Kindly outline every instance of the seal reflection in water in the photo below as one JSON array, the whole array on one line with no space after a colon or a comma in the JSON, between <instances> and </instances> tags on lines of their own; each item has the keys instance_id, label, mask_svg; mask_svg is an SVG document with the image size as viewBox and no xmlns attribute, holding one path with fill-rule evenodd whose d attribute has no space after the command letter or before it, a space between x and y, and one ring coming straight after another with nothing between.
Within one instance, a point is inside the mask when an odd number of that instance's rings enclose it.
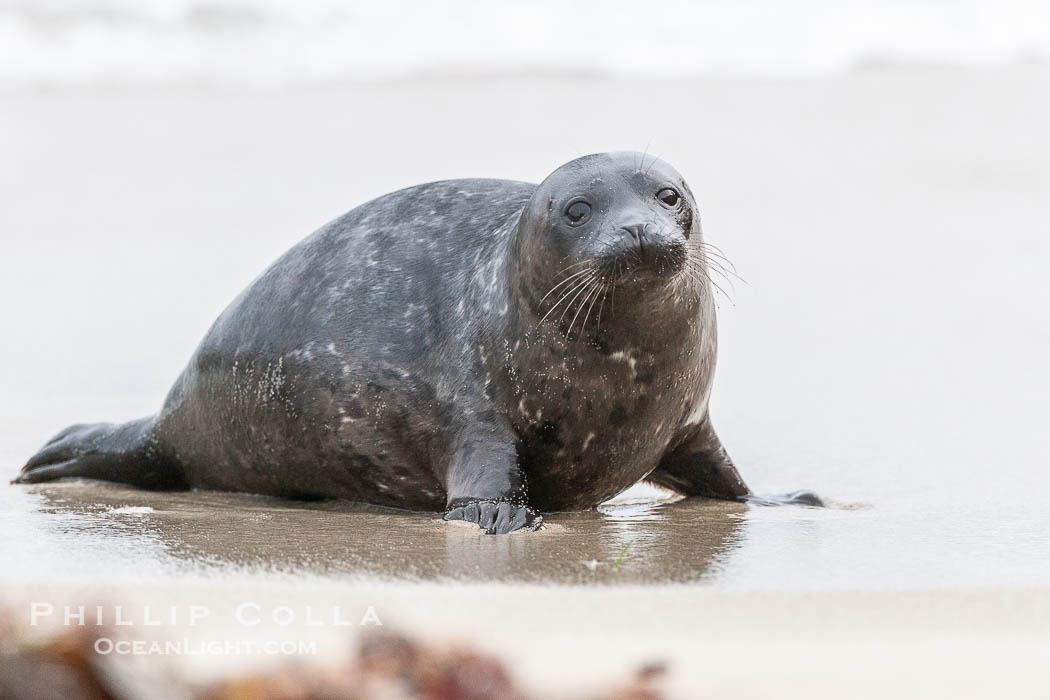
<instances>
[{"instance_id":1,"label":"seal reflection in water","mask_svg":"<svg viewBox=\"0 0 1050 700\"><path fill-rule=\"evenodd\" d=\"M571 584L603 583L614 584L688 583L717 575L743 542L746 505L707 499L687 499L674 503L659 502L606 504L596 509L559 514L557 524L545 524L544 532L525 537L478 537L475 525L442 523L433 516L344 501L302 502L221 492L150 492L86 482L41 485L30 517L49 522L38 530L46 535L58 522L63 532L76 534L71 540L53 544L52 553L65 558L62 546L92 551L92 559L85 567L133 565L137 570L161 574L171 570L207 572L221 570L310 573L320 576L359 576L416 581L475 580L482 570L486 581Z\"/></svg>"},{"instance_id":2,"label":"seal reflection in water","mask_svg":"<svg viewBox=\"0 0 1050 700\"><path fill-rule=\"evenodd\" d=\"M251 492L297 498L340 498L402 508L445 512L445 519L471 521L492 534L536 529L543 511L591 508L644 479L692 496L739 500L751 495L712 428L708 407L716 355L715 310L709 269L710 251L703 241L695 199L681 176L666 163L633 152L585 156L560 167L539 185L504 180L451 180L407 188L365 204L326 225L285 254L241 293L212 326L156 415L124 424L73 425L56 436L24 466L17 482L31 484L66 477L96 478L156 489L195 488Z\"/></svg>"}]
</instances>

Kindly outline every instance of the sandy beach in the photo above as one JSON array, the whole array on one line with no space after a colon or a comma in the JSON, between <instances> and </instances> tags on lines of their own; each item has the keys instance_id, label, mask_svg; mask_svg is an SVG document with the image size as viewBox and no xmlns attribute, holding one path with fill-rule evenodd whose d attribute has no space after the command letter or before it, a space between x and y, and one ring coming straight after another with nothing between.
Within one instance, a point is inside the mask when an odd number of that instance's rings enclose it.
<instances>
[{"instance_id":1,"label":"sandy beach","mask_svg":"<svg viewBox=\"0 0 1050 700\"><path fill-rule=\"evenodd\" d=\"M653 660L668 662L672 697L1039 697L1050 640L1050 442L1047 438L1050 260L1050 68L1033 64L984 69L872 70L825 77L764 79L586 80L524 75L508 79L408 80L278 90L114 89L8 90L0 94L0 231L5 253L0 262L0 475L10 478L49 435L72 422L128 419L154 412L212 319L265 265L318 226L371 197L417 182L475 175L538 181L557 165L588 152L623 149L659 154L685 174L700 203L705 234L733 260L741 278L720 302L720 353L713 408L716 425L745 478L759 494L813 488L832 502L831 509L744 507L695 502L666 503L645 489L595 513L552 515L537 537L487 538L426 516L333 504L296 504L225 494L155 494L93 484L0 488L0 595L26 626L33 601L57 606L105 599L136 606L207 605L214 615L189 633L194 638L315 638L325 659L344 653L357 631L329 625L243 626L229 616L238 604L374 608L386 625L482 645L504 658L526 688L566 698ZM265 658L165 658L179 673L210 675ZM134 635L183 634L182 628L132 626Z\"/></svg>"},{"instance_id":2,"label":"sandy beach","mask_svg":"<svg viewBox=\"0 0 1050 700\"><path fill-rule=\"evenodd\" d=\"M325 580L251 580L179 582L134 589L47 587L5 593L5 597L49 601L56 606L52 615L39 614L37 633L61 618L64 604L92 606L119 597L126 619L141 622L132 633L109 633L113 639L185 640L189 648L207 642L314 641L316 653L301 658L324 667L346 656L369 605L387 628L410 629L426 638L480 647L506 661L519 684L541 697L577 697L624 680L645 663L660 662L669 667L665 687L670 697L692 698L857 697L1042 697L1043 661L1049 651L1050 597L1045 590L955 591L746 592L659 586L579 587L402 584L390 582L348 585ZM194 655L146 659L199 681L274 664L272 655ZM167 616L173 608L185 619L191 606L204 604L211 615L197 625L141 626L145 606L152 606L152 616ZM273 623L273 611L291 608L292 624ZM235 613L243 604L242 617L254 625L239 624ZM336 619L355 624L336 627Z\"/></svg>"}]
</instances>

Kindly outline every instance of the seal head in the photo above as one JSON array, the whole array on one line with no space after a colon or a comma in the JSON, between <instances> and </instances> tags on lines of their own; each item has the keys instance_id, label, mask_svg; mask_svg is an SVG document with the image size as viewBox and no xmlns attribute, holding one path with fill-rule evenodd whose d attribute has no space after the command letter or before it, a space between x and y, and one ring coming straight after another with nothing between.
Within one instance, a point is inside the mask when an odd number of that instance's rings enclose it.
<instances>
[{"instance_id":1,"label":"seal head","mask_svg":"<svg viewBox=\"0 0 1050 700\"><path fill-rule=\"evenodd\" d=\"M636 153L613 153L584 156L557 169L540 184L522 215L517 236L517 257L536 302L546 301L549 292L560 297L588 281L601 280L630 289L624 294L644 294L666 286L685 271L697 269L702 263L701 245L689 245L690 238L699 233L696 201L681 175L664 161Z\"/></svg>"}]
</instances>

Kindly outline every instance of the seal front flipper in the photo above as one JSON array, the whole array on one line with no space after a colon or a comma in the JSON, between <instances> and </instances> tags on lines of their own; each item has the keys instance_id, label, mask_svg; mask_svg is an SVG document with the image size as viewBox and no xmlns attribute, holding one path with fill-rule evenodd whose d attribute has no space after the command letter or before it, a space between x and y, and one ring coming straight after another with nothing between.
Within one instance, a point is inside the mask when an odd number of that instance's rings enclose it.
<instances>
[{"instance_id":1,"label":"seal front flipper","mask_svg":"<svg viewBox=\"0 0 1050 700\"><path fill-rule=\"evenodd\" d=\"M825 505L823 499L812 491L803 490L781 495L760 496L753 494L743 481L710 423L710 418L706 419L682 442L668 454L645 480L686 495L740 501L762 506L799 505L821 507Z\"/></svg>"},{"instance_id":2,"label":"seal front flipper","mask_svg":"<svg viewBox=\"0 0 1050 700\"><path fill-rule=\"evenodd\" d=\"M662 459L657 468L645 480L686 495L737 501L747 500L752 495L713 429L709 418L705 418L703 422L697 426Z\"/></svg>"},{"instance_id":3,"label":"seal front flipper","mask_svg":"<svg viewBox=\"0 0 1050 700\"><path fill-rule=\"evenodd\" d=\"M488 534L507 534L518 530L533 531L540 528L542 524L542 516L529 506L504 500L482 499L469 499L450 506L443 517L446 521L461 520L475 523Z\"/></svg>"},{"instance_id":4,"label":"seal front flipper","mask_svg":"<svg viewBox=\"0 0 1050 700\"><path fill-rule=\"evenodd\" d=\"M475 523L488 534L506 534L517 530L534 531L542 525L542 516L529 505L524 476L519 467L516 446L516 437L507 425L498 424L471 427L461 431L456 440L456 448L446 476L447 509L444 520L462 520Z\"/></svg>"},{"instance_id":5,"label":"seal front flipper","mask_svg":"<svg viewBox=\"0 0 1050 700\"><path fill-rule=\"evenodd\" d=\"M13 483L38 483L73 477L97 479L127 484L150 489L174 489L185 488L185 482L177 466L161 455L153 439L153 416L122 424L98 423L70 426L55 436L35 455L29 460Z\"/></svg>"}]
</instances>

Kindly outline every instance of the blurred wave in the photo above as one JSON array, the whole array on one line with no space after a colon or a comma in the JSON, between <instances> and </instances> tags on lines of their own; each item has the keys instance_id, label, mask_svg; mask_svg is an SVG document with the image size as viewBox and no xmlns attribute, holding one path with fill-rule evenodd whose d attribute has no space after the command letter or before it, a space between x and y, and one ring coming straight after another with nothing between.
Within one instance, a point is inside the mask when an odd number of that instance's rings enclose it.
<instances>
[{"instance_id":1,"label":"blurred wave","mask_svg":"<svg viewBox=\"0 0 1050 700\"><path fill-rule=\"evenodd\" d=\"M1046 60L1050 55L1050 4L1042 0L893 0L877 3L834 0L802 0L790 4L777 0L669 0L656 4L627 0L537 0L515 3L504 0L392 1L265 0L0 0L0 86L94 85L241 84L260 86L377 80L435 74L483 75L540 72L638 77L815 74L844 71L871 64L974 65Z\"/></svg>"}]
</instances>

